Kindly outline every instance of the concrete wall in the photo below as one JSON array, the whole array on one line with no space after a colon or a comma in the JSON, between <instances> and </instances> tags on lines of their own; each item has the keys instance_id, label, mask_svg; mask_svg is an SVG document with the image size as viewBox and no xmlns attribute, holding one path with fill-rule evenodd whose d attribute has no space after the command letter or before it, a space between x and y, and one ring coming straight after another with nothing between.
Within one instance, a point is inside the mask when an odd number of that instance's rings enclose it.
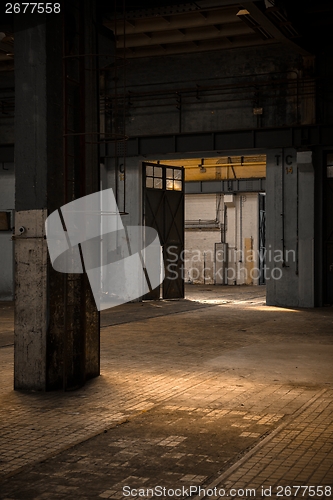
<instances>
[{"instance_id":1,"label":"concrete wall","mask_svg":"<svg viewBox=\"0 0 333 500\"><path fill-rule=\"evenodd\" d=\"M132 226L142 226L142 183L141 168L142 162L135 158L126 159L126 167L124 172L123 165L123 160L118 159L118 167L115 166L115 162L113 158L104 158L101 168L101 190L112 188L116 199L118 208L121 214L122 222L125 227ZM102 287L106 284L103 291L108 292L107 270L104 270L102 276ZM111 249L119 251L122 258L126 256L121 252L125 251L118 244L117 238L113 240L114 248Z\"/></svg>"},{"instance_id":2,"label":"concrete wall","mask_svg":"<svg viewBox=\"0 0 333 500\"><path fill-rule=\"evenodd\" d=\"M268 151L267 162L266 239L267 261L267 304L271 305L295 307L314 307L315 303L314 284L314 216L315 210L314 187L314 172L311 160L311 151L304 158L291 149Z\"/></svg>"},{"instance_id":3,"label":"concrete wall","mask_svg":"<svg viewBox=\"0 0 333 500\"><path fill-rule=\"evenodd\" d=\"M291 85L302 78L303 58L281 46L246 48L239 50L213 51L209 53L184 54L154 58L129 59L126 70L126 90L135 93L147 93L152 94L130 99L127 109L126 131L127 135L148 135L153 134L221 130L226 129L279 126L289 124L313 122L314 108L308 105L304 107L304 102L313 101L313 96L296 96L295 87L291 91ZM196 94L197 87L219 86L214 95L208 90L203 90ZM264 107L264 114L259 118L253 115L253 106ZM259 87L259 94L255 95L254 82L263 83ZM159 91L159 101L155 100L153 95L155 91ZM193 89L191 94L182 89ZM230 86L228 90L221 88L226 85ZM237 85L237 94L232 86ZM109 90L112 94L112 82ZM178 101L181 93L181 103ZM121 81L118 89L122 88ZM284 83L287 78L289 84Z\"/></svg>"},{"instance_id":4,"label":"concrete wall","mask_svg":"<svg viewBox=\"0 0 333 500\"><path fill-rule=\"evenodd\" d=\"M13 248L12 231L0 231L0 300L13 300L14 294L13 271L14 266L13 259ZM12 162L0 162L0 211L6 211L10 212L11 223L11 227L14 227L15 190L14 163Z\"/></svg>"},{"instance_id":5,"label":"concrete wall","mask_svg":"<svg viewBox=\"0 0 333 500\"><path fill-rule=\"evenodd\" d=\"M126 158L126 164L125 173L119 170L123 170L120 162L121 169L115 167L114 158L105 158L101 170L101 189L113 188L119 210L122 214L123 224L137 226L142 224L142 160L135 158Z\"/></svg>"},{"instance_id":6,"label":"concrete wall","mask_svg":"<svg viewBox=\"0 0 333 500\"><path fill-rule=\"evenodd\" d=\"M185 220L214 220L217 216L217 200L218 196L215 194L202 194L196 195L185 195Z\"/></svg>"},{"instance_id":7,"label":"concrete wall","mask_svg":"<svg viewBox=\"0 0 333 500\"><path fill-rule=\"evenodd\" d=\"M215 284L215 243L221 242L221 235L220 231L199 230L198 231L190 230L185 230L185 242L184 265L185 269L184 276L185 283L190 282L196 284Z\"/></svg>"},{"instance_id":8,"label":"concrete wall","mask_svg":"<svg viewBox=\"0 0 333 500\"><path fill-rule=\"evenodd\" d=\"M217 200L218 196L215 194L201 194L199 195L185 195L185 223L191 221L202 222L202 229L189 229L185 230L185 241L184 264L185 269L184 276L185 282L202 283L206 283L213 284L215 280L215 243L221 242L221 229L219 228L209 230L208 227L204 227L205 221L214 221L217 217L220 221L219 211L217 211Z\"/></svg>"},{"instance_id":9,"label":"concrete wall","mask_svg":"<svg viewBox=\"0 0 333 500\"><path fill-rule=\"evenodd\" d=\"M228 266L226 284L231 285L249 284L257 285L259 280L259 258L258 254L259 248L259 222L258 193L243 193L235 195L209 194L201 194L185 195L185 222L193 221L193 227L200 220L200 229L191 228L185 230L185 281L192 281L196 283L214 283L216 270L215 253L215 243L223 242L223 228L225 204L226 204L226 222L225 241L228 245ZM205 227L205 221L211 221L216 219L221 227L210 230L209 226Z\"/></svg>"},{"instance_id":10,"label":"concrete wall","mask_svg":"<svg viewBox=\"0 0 333 500\"><path fill-rule=\"evenodd\" d=\"M228 243L228 279L227 284L231 285L238 284L246 284L257 285L259 281L259 258L258 253L259 247L258 243L259 235L259 224L258 197L258 193L242 193L233 196L233 202L227 202L226 235L226 243ZM228 198L224 196L224 201Z\"/></svg>"}]
</instances>

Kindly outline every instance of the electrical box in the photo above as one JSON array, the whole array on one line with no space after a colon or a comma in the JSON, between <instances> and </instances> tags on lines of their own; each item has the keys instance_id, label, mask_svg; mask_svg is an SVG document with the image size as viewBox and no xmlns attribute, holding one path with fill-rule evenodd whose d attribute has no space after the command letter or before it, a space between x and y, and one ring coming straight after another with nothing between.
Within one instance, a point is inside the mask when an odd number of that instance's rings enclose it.
<instances>
[{"instance_id":1,"label":"electrical box","mask_svg":"<svg viewBox=\"0 0 333 500\"><path fill-rule=\"evenodd\" d=\"M228 207L234 207L235 205L235 195L233 194L225 194L224 197L224 204Z\"/></svg>"}]
</instances>

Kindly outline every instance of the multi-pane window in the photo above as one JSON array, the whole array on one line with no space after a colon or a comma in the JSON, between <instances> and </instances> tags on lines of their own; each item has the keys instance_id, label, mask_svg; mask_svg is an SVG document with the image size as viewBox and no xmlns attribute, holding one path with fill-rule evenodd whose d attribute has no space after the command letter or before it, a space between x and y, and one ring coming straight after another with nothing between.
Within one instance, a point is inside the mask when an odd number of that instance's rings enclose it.
<instances>
[{"instance_id":1,"label":"multi-pane window","mask_svg":"<svg viewBox=\"0 0 333 500\"><path fill-rule=\"evenodd\" d=\"M163 189L163 172L162 167L157 166L147 165L146 168L146 187L148 188Z\"/></svg>"},{"instance_id":2,"label":"multi-pane window","mask_svg":"<svg viewBox=\"0 0 333 500\"><path fill-rule=\"evenodd\" d=\"M166 189L169 190L176 190L181 191L182 189L182 170L177 168L167 168L166 171Z\"/></svg>"},{"instance_id":3,"label":"multi-pane window","mask_svg":"<svg viewBox=\"0 0 333 500\"><path fill-rule=\"evenodd\" d=\"M146 164L146 188L157 189L162 189L171 190L182 191L183 187L183 170L180 168Z\"/></svg>"},{"instance_id":4,"label":"multi-pane window","mask_svg":"<svg viewBox=\"0 0 333 500\"><path fill-rule=\"evenodd\" d=\"M327 157L327 176L328 178L332 178L333 176L333 154L328 154Z\"/></svg>"}]
</instances>

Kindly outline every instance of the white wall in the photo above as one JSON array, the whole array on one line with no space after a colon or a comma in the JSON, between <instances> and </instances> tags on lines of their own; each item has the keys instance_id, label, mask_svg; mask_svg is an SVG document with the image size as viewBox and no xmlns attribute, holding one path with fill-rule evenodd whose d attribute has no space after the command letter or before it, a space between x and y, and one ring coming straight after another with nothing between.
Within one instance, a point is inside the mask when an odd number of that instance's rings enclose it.
<instances>
[{"instance_id":1,"label":"white wall","mask_svg":"<svg viewBox=\"0 0 333 500\"><path fill-rule=\"evenodd\" d=\"M228 284L250 284L257 285L259 281L259 214L258 193L241 193L234 196L230 204L230 195L210 194L190 194L185 196L185 221L212 220L217 219L222 225L224 221L224 200L228 201L226 216L226 235L225 242L229 245L228 260ZM222 226L220 230L196 229L185 229L185 281L191 280L195 283L204 283L204 276L208 285L215 282L215 244L223 241ZM252 248L251 252L246 254L246 248ZM203 271L205 259L206 270L204 275ZM251 255L254 261L251 262Z\"/></svg>"},{"instance_id":2,"label":"white wall","mask_svg":"<svg viewBox=\"0 0 333 500\"><path fill-rule=\"evenodd\" d=\"M204 283L210 284L214 283L214 259L215 243L221 242L221 230L197 229L199 230L189 229L185 231L185 248L184 263L185 271L184 276L185 282ZM217 194L195 194L193 195L185 195L185 221L211 221L217 218Z\"/></svg>"},{"instance_id":3,"label":"white wall","mask_svg":"<svg viewBox=\"0 0 333 500\"><path fill-rule=\"evenodd\" d=\"M227 206L226 242L229 249L228 255L229 259L228 266L229 270L228 275L228 284L252 284L257 285L259 281L259 260L258 256L259 248L259 216L258 193L241 193L234 196L234 206ZM250 261L250 254L246 252L246 240L251 239L252 245L253 265Z\"/></svg>"},{"instance_id":4,"label":"white wall","mask_svg":"<svg viewBox=\"0 0 333 500\"><path fill-rule=\"evenodd\" d=\"M190 194L185 196L185 220L214 220L216 217L216 202L217 194Z\"/></svg>"},{"instance_id":5,"label":"white wall","mask_svg":"<svg viewBox=\"0 0 333 500\"><path fill-rule=\"evenodd\" d=\"M214 261L215 243L221 242L221 233L218 231L199 231L185 230L185 256L184 263L185 269L184 278L186 284L186 282L214 284L215 279L215 265Z\"/></svg>"}]
</instances>

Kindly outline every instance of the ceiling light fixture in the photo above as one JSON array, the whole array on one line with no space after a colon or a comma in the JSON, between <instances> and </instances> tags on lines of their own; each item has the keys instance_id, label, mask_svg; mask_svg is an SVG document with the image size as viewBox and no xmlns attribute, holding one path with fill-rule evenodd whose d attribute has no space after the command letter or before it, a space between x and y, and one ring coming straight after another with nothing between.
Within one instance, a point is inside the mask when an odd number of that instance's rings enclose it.
<instances>
[{"instance_id":1,"label":"ceiling light fixture","mask_svg":"<svg viewBox=\"0 0 333 500\"><path fill-rule=\"evenodd\" d=\"M236 15L239 16L250 15L250 12L248 10L244 9L240 9Z\"/></svg>"}]
</instances>

